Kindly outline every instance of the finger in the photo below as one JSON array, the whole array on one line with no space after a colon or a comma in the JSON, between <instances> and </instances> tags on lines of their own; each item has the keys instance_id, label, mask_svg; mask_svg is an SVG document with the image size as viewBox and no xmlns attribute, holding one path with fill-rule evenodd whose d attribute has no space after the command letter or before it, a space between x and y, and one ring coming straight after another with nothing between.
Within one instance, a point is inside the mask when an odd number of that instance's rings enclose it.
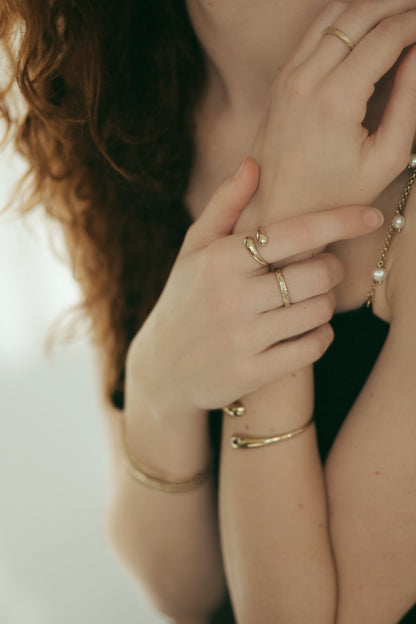
<instances>
[{"instance_id":1,"label":"finger","mask_svg":"<svg viewBox=\"0 0 416 624\"><path fill-rule=\"evenodd\" d=\"M294 304L328 292L341 282L344 276L344 268L342 263L334 254L326 253L320 253L309 260L288 264L282 271L289 293L291 303ZM253 304L253 311L264 312L283 306L282 294L274 273L274 271L266 274L253 277L250 291Z\"/></svg>"},{"instance_id":2,"label":"finger","mask_svg":"<svg viewBox=\"0 0 416 624\"><path fill-rule=\"evenodd\" d=\"M189 229L182 251L189 251L205 247L215 240L231 233L242 211L247 205L256 190L259 179L259 168L256 162L251 158L247 158L241 165L234 176L225 180L215 191L202 214Z\"/></svg>"},{"instance_id":3,"label":"finger","mask_svg":"<svg viewBox=\"0 0 416 624\"><path fill-rule=\"evenodd\" d=\"M326 323L332 318L335 306L335 297L333 293L329 292L292 305L287 308L281 308L263 313L256 324L250 336L250 340L254 340L254 347L259 351L263 351L284 340L292 339Z\"/></svg>"},{"instance_id":4,"label":"finger","mask_svg":"<svg viewBox=\"0 0 416 624\"><path fill-rule=\"evenodd\" d=\"M379 154L390 154L396 161L400 161L400 155L405 162L412 150L413 142L416 129L416 47L413 47L404 57L397 70L391 94L380 124L377 130L370 138L371 142L374 147L374 158L379 159ZM370 163L370 167L375 166Z\"/></svg>"},{"instance_id":5,"label":"finger","mask_svg":"<svg viewBox=\"0 0 416 624\"><path fill-rule=\"evenodd\" d=\"M411 10L387 18L378 24L360 43L352 52L344 62L339 65L334 72L332 82L333 86L338 87L341 91L347 87L352 100L367 101L374 91L374 86L381 78L396 62L404 48L415 42L416 38L416 10Z\"/></svg>"},{"instance_id":6,"label":"finger","mask_svg":"<svg viewBox=\"0 0 416 624\"><path fill-rule=\"evenodd\" d=\"M308 28L303 37L300 43L295 49L288 62L288 66L293 69L308 59L321 41L323 31L327 26L331 24L350 6L350 2L346 2L339 0L334 0L333 2L329 2Z\"/></svg>"},{"instance_id":7,"label":"finger","mask_svg":"<svg viewBox=\"0 0 416 624\"><path fill-rule=\"evenodd\" d=\"M381 21L390 16L402 14L415 7L415 0L386 0L377 2L355 2L341 14L337 18L333 24L329 23L325 26L333 25L347 35L356 46L352 52L343 40L336 36L330 35L323 35L324 27L321 33L321 40L308 63L309 70L316 76L323 78L343 61L350 57L354 59L356 70L361 71L363 62L367 63L368 57L364 51L362 45L367 36ZM351 76L356 77L356 73L350 73L348 81L351 82ZM379 49L375 49L372 54L377 54ZM380 41L381 46L385 43Z\"/></svg>"},{"instance_id":8,"label":"finger","mask_svg":"<svg viewBox=\"0 0 416 624\"><path fill-rule=\"evenodd\" d=\"M298 370L315 362L321 358L332 342L334 337L334 333L332 327L326 323L302 336L279 344L258 355L255 364L259 381L264 385L268 384L282 376Z\"/></svg>"},{"instance_id":9,"label":"finger","mask_svg":"<svg viewBox=\"0 0 416 624\"><path fill-rule=\"evenodd\" d=\"M261 255L268 264L273 264L304 252L324 247L333 242L362 236L376 230L383 222L383 215L376 208L365 206L344 206L338 208L306 214L283 220L265 227L269 241L267 245L261 249ZM250 271L255 273L264 272L264 268L254 260L250 253L244 246L244 234L240 233L227 238L228 254L228 260L233 270ZM245 235L252 236L252 232Z\"/></svg>"}]
</instances>

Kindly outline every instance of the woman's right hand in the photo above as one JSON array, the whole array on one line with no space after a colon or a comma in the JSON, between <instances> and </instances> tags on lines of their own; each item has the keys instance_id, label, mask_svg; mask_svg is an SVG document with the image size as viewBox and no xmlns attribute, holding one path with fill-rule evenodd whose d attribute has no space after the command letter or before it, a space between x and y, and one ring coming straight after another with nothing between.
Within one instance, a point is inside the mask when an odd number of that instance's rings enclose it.
<instances>
[{"instance_id":1,"label":"woman's right hand","mask_svg":"<svg viewBox=\"0 0 416 624\"><path fill-rule=\"evenodd\" d=\"M203 410L219 408L294 370L299 369L319 359L332 341L333 333L329 324L334 308L333 288L343 279L343 268L339 259L328 253L321 253L306 261L286 264L284 273L293 306L284 307L280 290L273 272L256 262L242 243L246 235L255 236L255 232L231 234L238 217L256 190L259 177L258 165L248 157L233 178L229 178L219 186L201 216L190 228L160 299L130 346L127 361L127 378L143 395L150 409L167 413L175 406L175 411ZM286 219L267 227L269 243L259 251L266 261L271 264L336 241L364 235L378 229L373 217L380 215L374 208L363 206L348 206ZM373 216L372 225L364 219Z\"/></svg>"}]
</instances>

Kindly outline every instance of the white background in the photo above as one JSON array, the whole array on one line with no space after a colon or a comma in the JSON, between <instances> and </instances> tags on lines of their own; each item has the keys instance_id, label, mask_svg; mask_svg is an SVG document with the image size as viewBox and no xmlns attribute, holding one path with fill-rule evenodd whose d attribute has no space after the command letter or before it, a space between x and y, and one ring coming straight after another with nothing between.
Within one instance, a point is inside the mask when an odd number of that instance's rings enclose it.
<instances>
[{"instance_id":1,"label":"white background","mask_svg":"<svg viewBox=\"0 0 416 624\"><path fill-rule=\"evenodd\" d=\"M49 246L41 212L29 219L30 228L21 221L0 216L0 577L0 623L5 624L109 624L160 624L167 621L154 613L142 591L124 570L109 549L104 530L104 514L109 486L109 467L107 442L92 351L84 339L69 346L58 347L50 361L45 358L43 349L46 333L58 315L79 299L79 292L68 267L54 257ZM0 206L4 206L20 164L10 151L3 150L0 156Z\"/></svg>"}]
</instances>

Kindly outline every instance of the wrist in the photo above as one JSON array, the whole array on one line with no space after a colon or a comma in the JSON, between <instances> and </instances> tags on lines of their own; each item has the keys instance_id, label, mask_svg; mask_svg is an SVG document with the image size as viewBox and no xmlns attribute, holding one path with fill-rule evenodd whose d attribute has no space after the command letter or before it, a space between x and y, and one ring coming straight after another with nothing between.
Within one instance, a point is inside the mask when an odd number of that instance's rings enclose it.
<instances>
[{"instance_id":1,"label":"wrist","mask_svg":"<svg viewBox=\"0 0 416 624\"><path fill-rule=\"evenodd\" d=\"M196 408L179 398L175 402L163 392L163 384L148 386L141 378L133 377L127 370L126 375L126 402L124 416L126 441L133 457L150 468L171 478L181 479L205 469L211 457L207 412Z\"/></svg>"},{"instance_id":2,"label":"wrist","mask_svg":"<svg viewBox=\"0 0 416 624\"><path fill-rule=\"evenodd\" d=\"M246 409L246 416L241 419L224 418L224 426L227 430L227 433L244 432L250 435L273 435L287 432L302 426L311 418L314 406L313 375L313 366L307 366L289 375L284 376L246 396L241 399Z\"/></svg>"}]
</instances>

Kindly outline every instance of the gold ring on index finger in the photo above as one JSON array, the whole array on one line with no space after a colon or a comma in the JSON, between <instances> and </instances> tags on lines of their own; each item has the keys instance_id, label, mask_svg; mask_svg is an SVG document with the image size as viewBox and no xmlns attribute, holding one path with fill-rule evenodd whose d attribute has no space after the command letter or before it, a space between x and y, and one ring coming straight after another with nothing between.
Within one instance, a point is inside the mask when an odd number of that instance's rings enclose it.
<instances>
[{"instance_id":1,"label":"gold ring on index finger","mask_svg":"<svg viewBox=\"0 0 416 624\"><path fill-rule=\"evenodd\" d=\"M258 263L263 266L268 266L268 262L262 257L257 248L254 239L249 236L244 239L244 244L254 260ZM263 228L258 226L256 234L256 240L260 246L265 246L268 242L268 238Z\"/></svg>"}]
</instances>

